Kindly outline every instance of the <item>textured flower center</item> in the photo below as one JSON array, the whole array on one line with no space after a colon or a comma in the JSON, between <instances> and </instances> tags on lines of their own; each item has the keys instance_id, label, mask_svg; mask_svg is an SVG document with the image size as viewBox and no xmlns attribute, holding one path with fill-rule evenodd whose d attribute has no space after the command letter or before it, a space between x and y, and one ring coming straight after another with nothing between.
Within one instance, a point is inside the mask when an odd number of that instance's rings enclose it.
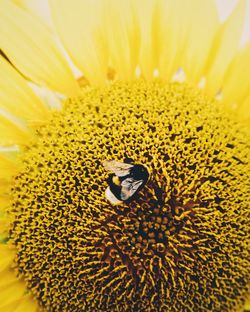
<instances>
[{"instance_id":1,"label":"textured flower center","mask_svg":"<svg viewBox=\"0 0 250 312\"><path fill-rule=\"evenodd\" d=\"M107 88L85 90L81 97L67 101L62 112L54 114L52 121L37 130L37 143L27 148L22 159L23 169L15 179L13 189L13 204L10 212L14 218L10 232L11 239L17 250L16 265L19 274L24 277L28 287L37 298L41 306L50 311L233 311L243 303L249 277L249 264L247 244L249 240L247 215L249 208L250 197L249 136L234 121L219 110L216 103L208 100L198 92L182 84L147 83L141 81L132 83L117 83ZM145 165L150 170L150 177L147 183L131 201L113 206L105 196L108 174L103 165L103 161L112 159L122 162L129 157L136 163Z\"/></svg>"}]
</instances>

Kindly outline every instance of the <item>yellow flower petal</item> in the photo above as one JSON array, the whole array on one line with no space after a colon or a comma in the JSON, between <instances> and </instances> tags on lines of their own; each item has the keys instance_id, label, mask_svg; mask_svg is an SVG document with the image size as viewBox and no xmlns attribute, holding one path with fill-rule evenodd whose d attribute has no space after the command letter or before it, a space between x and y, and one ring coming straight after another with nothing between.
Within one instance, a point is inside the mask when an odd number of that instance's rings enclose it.
<instances>
[{"instance_id":1,"label":"yellow flower petal","mask_svg":"<svg viewBox=\"0 0 250 312\"><path fill-rule=\"evenodd\" d=\"M249 44L237 54L233 60L228 70L225 75L223 86L223 101L226 107L230 107L234 105L240 106L240 103L244 102L244 101L249 93L250 85L250 66L249 68L250 60L250 42Z\"/></svg>"},{"instance_id":2,"label":"yellow flower petal","mask_svg":"<svg viewBox=\"0 0 250 312\"><path fill-rule=\"evenodd\" d=\"M74 62L92 84L103 84L106 79L108 63L107 43L106 43L102 33L103 26L102 25L103 20L102 16L103 12L102 7L102 1L96 0L76 0L72 1L64 0L51 0L50 3L52 14L55 26L65 48Z\"/></svg>"},{"instance_id":3,"label":"yellow flower petal","mask_svg":"<svg viewBox=\"0 0 250 312\"><path fill-rule=\"evenodd\" d=\"M0 287L0 311L4 311L5 306L7 306L12 303L20 299L25 295L26 289L25 285L24 283L20 281L16 281L16 282Z\"/></svg>"},{"instance_id":4,"label":"yellow flower petal","mask_svg":"<svg viewBox=\"0 0 250 312\"><path fill-rule=\"evenodd\" d=\"M31 140L31 133L28 132L28 130L7 118L4 113L0 111L0 146L3 145L24 144L25 144Z\"/></svg>"},{"instance_id":5,"label":"yellow flower petal","mask_svg":"<svg viewBox=\"0 0 250 312\"><path fill-rule=\"evenodd\" d=\"M8 207L9 207L10 199L6 198L8 197L6 196L1 195L0 198L0 215L5 213ZM0 191L1 193L1 189L0 187Z\"/></svg>"},{"instance_id":6,"label":"yellow flower petal","mask_svg":"<svg viewBox=\"0 0 250 312\"><path fill-rule=\"evenodd\" d=\"M237 107L237 110L241 119L247 122L247 123L250 128L250 96L248 96L242 104Z\"/></svg>"},{"instance_id":7,"label":"yellow flower petal","mask_svg":"<svg viewBox=\"0 0 250 312\"><path fill-rule=\"evenodd\" d=\"M205 71L206 79L206 89L209 94L215 95L218 90L223 86L223 78L226 70L237 50L239 48L240 38L243 28L244 18L246 10L246 0L240 0L237 6L231 15L226 21L219 29L217 33L213 44L211 50L207 63Z\"/></svg>"},{"instance_id":8,"label":"yellow flower petal","mask_svg":"<svg viewBox=\"0 0 250 312\"><path fill-rule=\"evenodd\" d=\"M249 297L245 304L244 309L248 311L249 309L250 311L250 299Z\"/></svg>"},{"instance_id":9,"label":"yellow flower petal","mask_svg":"<svg viewBox=\"0 0 250 312\"><path fill-rule=\"evenodd\" d=\"M43 104L35 95L27 85L25 81L21 75L6 61L2 58L0 58L0 73L1 71L0 79L0 83L1 87L0 92L0 106L10 112L19 117L26 119L39 119L44 120L48 115L49 111Z\"/></svg>"},{"instance_id":10,"label":"yellow flower petal","mask_svg":"<svg viewBox=\"0 0 250 312\"><path fill-rule=\"evenodd\" d=\"M3 277L2 272L3 271L8 267L10 266L14 258L14 254L12 249L6 244L0 244L0 273L1 271L0 278L1 282L3 281L7 282L6 281Z\"/></svg>"},{"instance_id":11,"label":"yellow flower petal","mask_svg":"<svg viewBox=\"0 0 250 312\"><path fill-rule=\"evenodd\" d=\"M2 216L1 213L0 211L0 234L4 234L5 237L5 234L3 233L7 233L7 232L9 228L10 220L9 216L5 214L5 215Z\"/></svg>"},{"instance_id":12,"label":"yellow flower petal","mask_svg":"<svg viewBox=\"0 0 250 312\"><path fill-rule=\"evenodd\" d=\"M17 278L15 273L14 270L8 267L1 271L0 284L0 289L5 287L10 284L12 284L18 282L18 278ZM11 264L13 260L12 258L10 264Z\"/></svg>"},{"instance_id":13,"label":"yellow flower petal","mask_svg":"<svg viewBox=\"0 0 250 312\"><path fill-rule=\"evenodd\" d=\"M15 161L12 161L8 159L0 154L0 178L6 178L11 176L15 174L16 174L17 170L17 165Z\"/></svg>"},{"instance_id":14,"label":"yellow flower petal","mask_svg":"<svg viewBox=\"0 0 250 312\"><path fill-rule=\"evenodd\" d=\"M148 79L152 79L153 73L156 67L158 68L160 77L165 80L169 80L180 66L180 58L186 43L186 36L187 28L184 22L186 19L186 10L188 9L189 1L185 0L171 0L167 1L163 0L157 1L148 0L146 1L139 1L140 7L141 23L142 39L140 60L140 64L144 76Z\"/></svg>"},{"instance_id":15,"label":"yellow flower petal","mask_svg":"<svg viewBox=\"0 0 250 312\"><path fill-rule=\"evenodd\" d=\"M27 294L27 290L24 282L17 277L15 271L9 267L13 263L14 253L7 245L0 244L0 311L8 312L32 312L38 311L38 307L37 302L33 299L31 295Z\"/></svg>"},{"instance_id":16,"label":"yellow flower petal","mask_svg":"<svg viewBox=\"0 0 250 312\"><path fill-rule=\"evenodd\" d=\"M140 36L138 15L135 13L136 8L134 4L134 0L106 0L105 4L105 26L106 36L109 47L109 52L111 59L111 67L115 68L118 78L126 80L135 78L135 70L138 63L138 59L140 43Z\"/></svg>"},{"instance_id":17,"label":"yellow flower petal","mask_svg":"<svg viewBox=\"0 0 250 312\"><path fill-rule=\"evenodd\" d=\"M12 2L13 2L24 9L29 11L34 15L40 19L41 19L43 23L46 23L49 27L53 28L53 23L51 18L47 0L35 0L37 1L31 0L12 0Z\"/></svg>"},{"instance_id":18,"label":"yellow flower petal","mask_svg":"<svg viewBox=\"0 0 250 312\"><path fill-rule=\"evenodd\" d=\"M15 311L15 310L19 303L18 301L13 301L15 302L12 302L4 306L1 311L7 312L11 312ZM25 312L27 311L22 311Z\"/></svg>"},{"instance_id":19,"label":"yellow flower petal","mask_svg":"<svg viewBox=\"0 0 250 312\"><path fill-rule=\"evenodd\" d=\"M24 282L17 277L15 271L11 268L11 264L13 263L15 252L6 244L0 244L0 311L20 312L28 311L29 312L37 311L38 307L37 302L28 294L26 294L27 290Z\"/></svg>"},{"instance_id":20,"label":"yellow flower petal","mask_svg":"<svg viewBox=\"0 0 250 312\"><path fill-rule=\"evenodd\" d=\"M10 189L11 187L12 179L6 177L4 178L0 178L0 212L3 206L7 207L9 202Z\"/></svg>"},{"instance_id":21,"label":"yellow flower petal","mask_svg":"<svg viewBox=\"0 0 250 312\"><path fill-rule=\"evenodd\" d=\"M159 7L159 19L160 23L159 28L160 32L158 36L159 48L159 72L161 78L169 80L178 69L181 65L181 58L187 44L187 34L189 30L190 25L187 25L186 20L187 19L186 12L188 9L191 1L185 0L174 0L166 1L162 0L162 6ZM156 21L158 18L156 16Z\"/></svg>"},{"instance_id":22,"label":"yellow flower petal","mask_svg":"<svg viewBox=\"0 0 250 312\"><path fill-rule=\"evenodd\" d=\"M52 89L63 93L67 95L73 95L79 90L68 65L56 45L53 37L46 26L40 23L40 21L31 15L9 1L4 0L0 2L0 34L1 48L9 58L25 76L39 84L48 86Z\"/></svg>"},{"instance_id":23,"label":"yellow flower petal","mask_svg":"<svg viewBox=\"0 0 250 312\"><path fill-rule=\"evenodd\" d=\"M186 22L186 27L188 27L188 31L186 33L186 45L183 52L180 55L180 66L184 69L187 80L195 83L199 82L202 77L202 72L208 57L209 52L216 33L219 27L219 20L215 2L214 0L197 0L195 1L189 1L188 6L186 6L185 14Z\"/></svg>"},{"instance_id":24,"label":"yellow flower petal","mask_svg":"<svg viewBox=\"0 0 250 312\"><path fill-rule=\"evenodd\" d=\"M0 200L0 211L2 207L6 202L6 196L7 196L9 192L10 182L8 180L4 179L0 179L0 195L1 193Z\"/></svg>"},{"instance_id":25,"label":"yellow flower petal","mask_svg":"<svg viewBox=\"0 0 250 312\"><path fill-rule=\"evenodd\" d=\"M154 1L150 0L146 0L142 1L138 0L139 1L135 2L138 6L137 11L138 9L139 17L140 28L141 38L141 46L139 58L139 64L141 68L143 74L149 81L153 76L153 72L157 65L157 58L154 52L156 50L155 43L156 38L153 27L153 20L155 9L155 5ZM153 46L155 47L153 50Z\"/></svg>"},{"instance_id":26,"label":"yellow flower petal","mask_svg":"<svg viewBox=\"0 0 250 312\"><path fill-rule=\"evenodd\" d=\"M4 312L30 312L41 311L36 301L29 295L24 295L23 297L8 304L3 307L2 308Z\"/></svg>"},{"instance_id":27,"label":"yellow flower petal","mask_svg":"<svg viewBox=\"0 0 250 312\"><path fill-rule=\"evenodd\" d=\"M14 312L32 312L39 311L39 308L37 303L30 295L26 295L17 306L13 311Z\"/></svg>"}]
</instances>

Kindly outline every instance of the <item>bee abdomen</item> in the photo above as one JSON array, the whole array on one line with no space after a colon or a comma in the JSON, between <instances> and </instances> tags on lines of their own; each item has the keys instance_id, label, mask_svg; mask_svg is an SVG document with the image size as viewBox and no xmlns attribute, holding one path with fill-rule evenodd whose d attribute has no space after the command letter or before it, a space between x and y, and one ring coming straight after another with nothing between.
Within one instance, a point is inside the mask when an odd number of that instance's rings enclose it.
<instances>
[{"instance_id":1,"label":"bee abdomen","mask_svg":"<svg viewBox=\"0 0 250 312\"><path fill-rule=\"evenodd\" d=\"M115 185L120 186L121 185L121 181L120 181L119 177L118 177L114 175L112 178L112 181Z\"/></svg>"}]
</instances>

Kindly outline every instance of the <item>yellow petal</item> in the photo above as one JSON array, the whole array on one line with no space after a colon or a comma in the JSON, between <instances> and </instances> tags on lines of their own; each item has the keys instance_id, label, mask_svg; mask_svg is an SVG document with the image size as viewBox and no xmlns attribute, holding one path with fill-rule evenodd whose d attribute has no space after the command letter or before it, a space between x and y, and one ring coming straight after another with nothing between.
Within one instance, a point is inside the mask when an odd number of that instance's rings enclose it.
<instances>
[{"instance_id":1,"label":"yellow petal","mask_svg":"<svg viewBox=\"0 0 250 312\"><path fill-rule=\"evenodd\" d=\"M223 88L222 93L223 91L223 102L227 107L231 107L235 105L240 106L242 102L246 99L249 94L250 86L250 66L249 68L250 60L250 42L248 45L237 54L233 60L228 70L225 75L224 79Z\"/></svg>"},{"instance_id":2,"label":"yellow petal","mask_svg":"<svg viewBox=\"0 0 250 312\"><path fill-rule=\"evenodd\" d=\"M189 1L189 5L186 6L185 15L186 23L188 30L186 33L186 45L183 51L180 55L180 65L184 70L187 80L193 82L198 83L202 77L202 73L204 69L205 63L207 60L210 49L216 33L219 27L219 19L216 6L214 0L195 0L193 1Z\"/></svg>"},{"instance_id":3,"label":"yellow petal","mask_svg":"<svg viewBox=\"0 0 250 312\"><path fill-rule=\"evenodd\" d=\"M246 311L250 310L250 299L249 297L245 304L244 308Z\"/></svg>"},{"instance_id":4,"label":"yellow petal","mask_svg":"<svg viewBox=\"0 0 250 312\"><path fill-rule=\"evenodd\" d=\"M0 92L0 106L15 115L22 118L31 120L34 119L39 119L43 120L48 116L49 112L47 108L43 104L35 95L27 85L24 78L5 60L2 58L0 58L0 73L1 71L0 79L0 83L1 87Z\"/></svg>"},{"instance_id":5,"label":"yellow petal","mask_svg":"<svg viewBox=\"0 0 250 312\"><path fill-rule=\"evenodd\" d=\"M75 0L71 1L65 0L50 0L50 4L52 13L52 17L56 28L64 47L75 64L84 74L92 84L103 84L106 80L108 61L108 57L107 44L103 35L103 18L102 1L98 0Z\"/></svg>"},{"instance_id":6,"label":"yellow petal","mask_svg":"<svg viewBox=\"0 0 250 312\"><path fill-rule=\"evenodd\" d=\"M1 211L0 213L0 234L4 235L3 236L2 239L4 239L9 228L10 220L9 215L8 217L5 213L5 215L1 215Z\"/></svg>"},{"instance_id":7,"label":"yellow petal","mask_svg":"<svg viewBox=\"0 0 250 312\"><path fill-rule=\"evenodd\" d=\"M49 10L48 1L46 0L35 0L37 1L31 0L12 0L12 2L13 2L24 9L29 11L34 15L40 19L41 19L43 23L46 23L49 27L53 28L53 25Z\"/></svg>"},{"instance_id":8,"label":"yellow petal","mask_svg":"<svg viewBox=\"0 0 250 312\"><path fill-rule=\"evenodd\" d=\"M109 52L111 59L111 67L115 69L117 76L121 79L127 80L135 77L135 70L138 63L138 59L140 43L139 21L134 0L105 0L105 28L106 36L109 48Z\"/></svg>"},{"instance_id":9,"label":"yellow petal","mask_svg":"<svg viewBox=\"0 0 250 312\"><path fill-rule=\"evenodd\" d=\"M30 14L9 1L3 0L0 3L0 34L1 48L8 57L22 73L30 79L41 85L43 85L69 96L74 94L79 90L68 65L56 45L52 34L45 25L43 25L40 21Z\"/></svg>"},{"instance_id":10,"label":"yellow petal","mask_svg":"<svg viewBox=\"0 0 250 312\"><path fill-rule=\"evenodd\" d=\"M18 282L19 279L17 278L15 273L13 269L7 267L3 270L1 271L0 284L0 289L5 287L10 284L12 284Z\"/></svg>"},{"instance_id":11,"label":"yellow petal","mask_svg":"<svg viewBox=\"0 0 250 312\"><path fill-rule=\"evenodd\" d=\"M7 244L0 244L0 311L21 312L32 312L38 311L38 306L35 300L27 293L27 289L24 282L16 276L15 270L11 269L15 254L14 250L10 248Z\"/></svg>"},{"instance_id":12,"label":"yellow petal","mask_svg":"<svg viewBox=\"0 0 250 312\"><path fill-rule=\"evenodd\" d=\"M226 21L219 29L214 40L209 57L207 63L205 71L206 81L206 89L209 94L215 95L218 90L223 86L223 78L226 70L232 59L239 47L240 39L243 28L244 18L246 10L246 0L240 0L237 6L231 15Z\"/></svg>"},{"instance_id":13,"label":"yellow petal","mask_svg":"<svg viewBox=\"0 0 250 312\"><path fill-rule=\"evenodd\" d=\"M239 104L237 108L237 111L242 121L246 121L249 127L250 127L250 95L242 102L244 103Z\"/></svg>"},{"instance_id":14,"label":"yellow petal","mask_svg":"<svg viewBox=\"0 0 250 312\"><path fill-rule=\"evenodd\" d=\"M0 244L0 273L1 271L0 277L1 281L3 281L4 283L5 279L3 278L2 271L3 271L11 265L13 261L14 257L14 253L12 249L6 244Z\"/></svg>"},{"instance_id":15,"label":"yellow petal","mask_svg":"<svg viewBox=\"0 0 250 312\"><path fill-rule=\"evenodd\" d=\"M148 80L153 78L153 72L157 65L157 58L154 53L156 50L156 34L154 33L155 29L153 29L153 19L155 12L155 2L151 0L146 0L142 1L138 0L136 3L138 7L137 10L139 14L139 21L141 37L141 46L139 58L139 64L141 68L143 74Z\"/></svg>"},{"instance_id":16,"label":"yellow petal","mask_svg":"<svg viewBox=\"0 0 250 312\"><path fill-rule=\"evenodd\" d=\"M7 312L11 312L15 311L15 310L19 303L19 301L14 301L4 306L1 311ZM23 312L25 312L24 310Z\"/></svg>"},{"instance_id":17,"label":"yellow petal","mask_svg":"<svg viewBox=\"0 0 250 312\"><path fill-rule=\"evenodd\" d=\"M34 312L39 311L39 307L35 299L30 295L26 295L20 302L17 306L13 311L14 312Z\"/></svg>"},{"instance_id":18,"label":"yellow petal","mask_svg":"<svg viewBox=\"0 0 250 312\"><path fill-rule=\"evenodd\" d=\"M1 179L0 180L0 210L0 214L4 213L9 206L10 204L10 197L8 195L7 191L9 191L10 186L8 185L7 187L7 182Z\"/></svg>"},{"instance_id":19,"label":"yellow petal","mask_svg":"<svg viewBox=\"0 0 250 312\"><path fill-rule=\"evenodd\" d=\"M142 71L148 80L151 77L153 72L156 67L158 68L160 77L165 80L170 80L173 75L180 66L180 57L186 44L186 33L188 32L188 28L185 23L186 19L185 13L190 2L186 0L174 0L164 1L166 0L152 1L148 0L144 9L140 12L143 16L145 12L145 17L142 16L141 20L142 38L142 43L140 61ZM145 4L142 1L142 6Z\"/></svg>"},{"instance_id":20,"label":"yellow petal","mask_svg":"<svg viewBox=\"0 0 250 312\"><path fill-rule=\"evenodd\" d=\"M0 154L0 178L7 178L12 176L16 174L18 169L16 162L10 160Z\"/></svg>"},{"instance_id":21,"label":"yellow petal","mask_svg":"<svg viewBox=\"0 0 250 312\"><path fill-rule=\"evenodd\" d=\"M0 146L3 145L25 144L31 140L31 133L24 127L7 118L5 114L4 113L0 111Z\"/></svg>"},{"instance_id":22,"label":"yellow petal","mask_svg":"<svg viewBox=\"0 0 250 312\"><path fill-rule=\"evenodd\" d=\"M4 311L4 307L18 300L23 299L21 298L25 295L26 289L25 284L20 281L16 281L16 282L4 286L0 288L0 311Z\"/></svg>"},{"instance_id":23,"label":"yellow petal","mask_svg":"<svg viewBox=\"0 0 250 312\"><path fill-rule=\"evenodd\" d=\"M189 9L190 1L188 0L174 0L166 1L162 0L163 5L160 8L159 14L160 28L160 32L158 37L159 45L159 69L160 77L167 80L171 79L174 73L180 68L181 64L181 58L184 50L187 45L187 35L191 26L186 23L187 18L186 13ZM165 39L161 40L161 37Z\"/></svg>"}]
</instances>

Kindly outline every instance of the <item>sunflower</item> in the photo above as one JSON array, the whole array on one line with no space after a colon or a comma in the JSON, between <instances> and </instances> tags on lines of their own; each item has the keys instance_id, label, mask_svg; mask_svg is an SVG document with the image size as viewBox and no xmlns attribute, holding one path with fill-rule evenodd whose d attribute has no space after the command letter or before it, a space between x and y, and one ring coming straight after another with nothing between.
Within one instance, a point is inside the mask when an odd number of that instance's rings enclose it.
<instances>
[{"instance_id":1,"label":"sunflower","mask_svg":"<svg viewBox=\"0 0 250 312\"><path fill-rule=\"evenodd\" d=\"M34 7L39 1L31 2L33 9L25 5L28 1L2 1L0 3L0 68L1 72L0 111L0 195L0 311L6 311L219 311L243 311L249 292L249 282L250 124L249 62L250 58L250 44L239 46L247 2L240 0L231 15L221 24L213 0L194 1L156 0L114 1L49 0L50 19L46 21ZM112 193L112 182L117 174L106 171L105 162L111 160L133 169L136 164L142 164L150 176L125 199L115 205L107 194L107 189ZM131 171L127 170L129 187L141 178L131 179ZM125 191L119 183L118 192Z\"/></svg>"}]
</instances>

